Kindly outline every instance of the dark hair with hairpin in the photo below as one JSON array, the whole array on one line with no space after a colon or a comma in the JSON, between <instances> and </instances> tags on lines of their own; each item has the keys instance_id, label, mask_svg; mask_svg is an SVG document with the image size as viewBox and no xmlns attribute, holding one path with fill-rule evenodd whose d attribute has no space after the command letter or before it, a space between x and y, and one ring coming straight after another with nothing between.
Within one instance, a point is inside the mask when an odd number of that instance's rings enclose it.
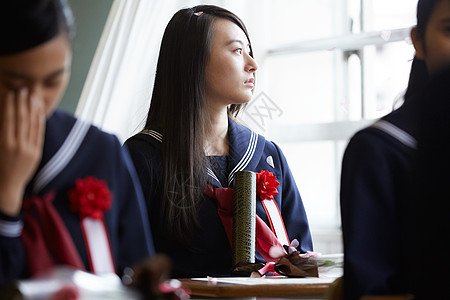
<instances>
[{"instance_id":1,"label":"dark hair with hairpin","mask_svg":"<svg viewBox=\"0 0 450 300\"><path fill-rule=\"evenodd\" d=\"M208 125L206 116L205 83L205 72L210 53L211 42L213 35L214 21L219 18L229 20L242 29L250 43L248 33L244 24L236 15L225 9L211 5L200 5L195 7L180 10L172 17L165 30L160 49L152 98L145 128L158 130L163 134L162 151L162 195L162 211L165 228L171 233L181 237L186 237L186 233L196 224L198 202L203 198L203 189L207 181L206 173L207 161L203 146L206 129ZM228 112L236 117L243 105L230 105Z\"/></svg>"}]
</instances>

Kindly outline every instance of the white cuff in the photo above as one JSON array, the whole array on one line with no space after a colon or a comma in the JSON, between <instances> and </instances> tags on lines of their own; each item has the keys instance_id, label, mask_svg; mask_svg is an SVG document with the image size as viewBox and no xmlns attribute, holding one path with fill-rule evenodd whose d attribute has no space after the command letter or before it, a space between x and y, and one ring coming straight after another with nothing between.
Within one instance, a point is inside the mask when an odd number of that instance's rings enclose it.
<instances>
[{"instance_id":1,"label":"white cuff","mask_svg":"<svg viewBox=\"0 0 450 300\"><path fill-rule=\"evenodd\" d=\"M16 221L14 222L10 221L0 220L0 236L10 237L12 238L21 236L23 225L22 221Z\"/></svg>"}]
</instances>

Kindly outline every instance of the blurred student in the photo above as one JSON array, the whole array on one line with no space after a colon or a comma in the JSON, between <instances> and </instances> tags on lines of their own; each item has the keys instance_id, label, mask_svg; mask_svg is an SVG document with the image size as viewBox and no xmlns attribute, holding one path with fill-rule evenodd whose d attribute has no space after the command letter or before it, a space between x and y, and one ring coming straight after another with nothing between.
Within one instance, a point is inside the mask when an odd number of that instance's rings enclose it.
<instances>
[{"instance_id":1,"label":"blurred student","mask_svg":"<svg viewBox=\"0 0 450 300\"><path fill-rule=\"evenodd\" d=\"M448 295L448 271L450 263L445 257L449 247L450 225L448 218L450 211L450 195L449 191L450 171L450 67L443 72L438 72L433 76L422 97L419 122L417 154L413 172L413 183L411 189L411 196L406 209L407 217L404 232L406 239L403 253L406 258L404 266L406 281L408 285L408 290L415 295L415 299L445 299Z\"/></svg>"},{"instance_id":2,"label":"blurred student","mask_svg":"<svg viewBox=\"0 0 450 300\"><path fill-rule=\"evenodd\" d=\"M446 0L419 0L417 8L417 26L412 29L411 35L416 52L411 71L410 79L403 106L378 121L373 125L357 133L351 140L346 150L343 161L341 184L341 206L344 243L344 299L357 299L362 295L403 293L412 291L405 279L408 275L405 271L404 265L414 265L415 261L407 261L406 252L413 251L407 241L409 234L413 234L407 225L410 220L410 204L414 187L413 175L416 167L418 137L423 117L421 113L423 105L432 105L422 96L430 78L435 76L439 71L450 64L450 36L447 29L450 16L450 2ZM416 235L416 251L433 247L424 235ZM414 221L421 224L422 218Z\"/></svg>"},{"instance_id":3,"label":"blurred student","mask_svg":"<svg viewBox=\"0 0 450 300\"><path fill-rule=\"evenodd\" d=\"M418 56L426 61L431 78L421 98L418 137L417 157L414 172L411 200L408 204L408 220L405 233L407 240L405 244L407 261L405 267L410 291L414 293L416 299L444 299L448 297L448 270L450 266L449 262L444 256L448 251L450 229L448 218L450 211L450 198L448 188L450 180L450 39L449 31L450 17L450 0L420 0L418 9L427 21L423 31L416 30L416 38L414 42Z\"/></svg>"},{"instance_id":4,"label":"blurred student","mask_svg":"<svg viewBox=\"0 0 450 300\"><path fill-rule=\"evenodd\" d=\"M56 108L67 86L71 65L73 26L70 8L63 0L1 1L0 8L0 122L0 285L24 278L33 278L59 265L64 265L98 274L114 272L120 275L125 269L154 254L142 193L132 162L126 150L122 148L117 138L63 112Z\"/></svg>"}]
</instances>

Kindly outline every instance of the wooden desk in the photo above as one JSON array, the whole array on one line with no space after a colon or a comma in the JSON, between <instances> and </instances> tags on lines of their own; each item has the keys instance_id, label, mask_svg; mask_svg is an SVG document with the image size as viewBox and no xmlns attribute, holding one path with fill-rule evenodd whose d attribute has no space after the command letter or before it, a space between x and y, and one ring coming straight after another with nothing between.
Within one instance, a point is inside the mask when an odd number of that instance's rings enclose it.
<instances>
[{"instance_id":1,"label":"wooden desk","mask_svg":"<svg viewBox=\"0 0 450 300\"><path fill-rule=\"evenodd\" d=\"M343 258L342 254L321 255L317 260L328 260L334 262L333 266L327 265L319 266L319 270L320 278L299 278L271 277L259 278L237 277L215 278L211 280L204 278L181 279L182 282L191 289L192 298L200 297L213 298L237 298L242 299L249 297L248 299L256 299L261 296L264 299L324 299L326 292L332 282L343 275L343 270L342 266Z\"/></svg>"},{"instance_id":2,"label":"wooden desk","mask_svg":"<svg viewBox=\"0 0 450 300\"><path fill-rule=\"evenodd\" d=\"M331 282L333 282L335 278L253 278L232 277L228 278L217 278L217 282L209 281L205 278L191 279L181 279L182 282L191 289L193 299L197 296L211 298L241 298L250 297L249 299L256 299L251 297L264 297L265 300L269 297L280 299L324 299L324 296Z\"/></svg>"}]
</instances>

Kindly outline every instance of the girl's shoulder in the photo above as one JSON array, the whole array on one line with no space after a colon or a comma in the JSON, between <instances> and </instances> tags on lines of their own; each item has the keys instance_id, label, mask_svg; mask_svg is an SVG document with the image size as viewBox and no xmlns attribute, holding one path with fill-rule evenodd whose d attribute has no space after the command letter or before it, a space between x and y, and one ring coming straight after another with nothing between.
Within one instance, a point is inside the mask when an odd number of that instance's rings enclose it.
<instances>
[{"instance_id":1,"label":"girl's shoulder","mask_svg":"<svg viewBox=\"0 0 450 300\"><path fill-rule=\"evenodd\" d=\"M72 115L60 110L56 110L49 119L47 123L47 138L53 140L61 140L63 141L72 136L81 136L81 133L86 133L85 137L94 144L119 144L118 138L114 135L106 132L86 121L77 118ZM82 145L85 146L86 143Z\"/></svg>"},{"instance_id":2,"label":"girl's shoulder","mask_svg":"<svg viewBox=\"0 0 450 300\"><path fill-rule=\"evenodd\" d=\"M160 157L161 155L162 135L156 131L144 130L132 136L125 141L124 145L127 149L133 158L134 157L138 156L145 157L146 159L153 158L156 156Z\"/></svg>"},{"instance_id":3,"label":"girl's shoulder","mask_svg":"<svg viewBox=\"0 0 450 300\"><path fill-rule=\"evenodd\" d=\"M125 141L125 143L128 147L133 146L137 146L147 148L156 148L160 149L163 138L161 134L158 131L145 129L132 136Z\"/></svg>"}]
</instances>

